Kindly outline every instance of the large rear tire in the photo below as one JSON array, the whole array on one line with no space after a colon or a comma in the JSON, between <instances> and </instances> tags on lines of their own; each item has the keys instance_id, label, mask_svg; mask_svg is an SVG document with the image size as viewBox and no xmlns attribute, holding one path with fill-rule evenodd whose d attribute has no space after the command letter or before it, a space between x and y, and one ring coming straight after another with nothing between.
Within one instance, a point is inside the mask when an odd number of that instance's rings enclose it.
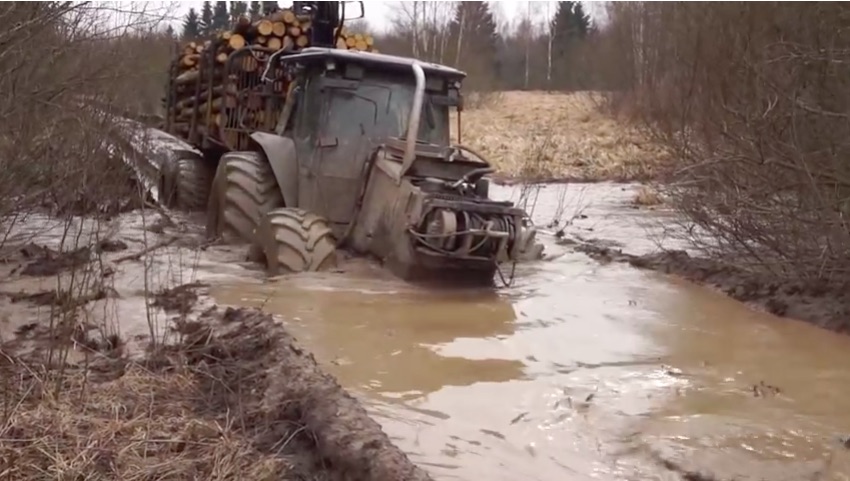
<instances>
[{"instance_id":1,"label":"large rear tire","mask_svg":"<svg viewBox=\"0 0 850 481\"><path fill-rule=\"evenodd\" d=\"M296 208L279 208L267 212L258 225L251 255L255 260L265 259L267 272L271 275L289 273L322 271L334 268L337 264L336 243L331 230L326 220L318 215Z\"/></svg>"},{"instance_id":2,"label":"large rear tire","mask_svg":"<svg viewBox=\"0 0 850 481\"><path fill-rule=\"evenodd\" d=\"M160 184L162 204L167 207L188 211L203 211L207 205L212 183L213 171L201 157L181 157L170 166L169 170L163 173L161 185Z\"/></svg>"},{"instance_id":3,"label":"large rear tire","mask_svg":"<svg viewBox=\"0 0 850 481\"><path fill-rule=\"evenodd\" d=\"M207 233L210 238L220 237L225 242L232 243L253 242L255 229L265 212L284 205L284 201L271 167L263 156L254 152L230 152L221 157L213 184L208 207L208 216Z\"/></svg>"}]
</instances>

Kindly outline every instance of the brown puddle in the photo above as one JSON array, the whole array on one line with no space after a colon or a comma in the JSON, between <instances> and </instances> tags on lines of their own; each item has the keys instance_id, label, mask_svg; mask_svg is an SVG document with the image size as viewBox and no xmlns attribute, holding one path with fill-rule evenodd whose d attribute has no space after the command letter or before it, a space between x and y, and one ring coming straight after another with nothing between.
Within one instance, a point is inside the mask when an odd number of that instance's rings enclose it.
<instances>
[{"instance_id":1,"label":"brown puddle","mask_svg":"<svg viewBox=\"0 0 850 481\"><path fill-rule=\"evenodd\" d=\"M493 291L444 291L420 288L395 281L375 267L358 266L348 273L283 278L260 284L222 284L213 291L218 303L261 307L288 320L291 328L341 382L359 395L397 443L441 479L536 480L591 479L681 479L673 470L725 479L809 479L831 459L828 479L848 479L850 468L837 437L850 434L850 414L844 407L850 394L850 339L801 323L776 318L753 311L724 296L684 282L617 264L601 265L580 254L564 251L556 259L518 270L514 286ZM588 237L614 240L631 252L649 251L654 245L652 217L627 206L633 191L603 184L584 187L580 192L587 219L577 219L570 229ZM534 211L537 223L548 224L558 201L557 187L542 190Z\"/></svg>"}]
</instances>

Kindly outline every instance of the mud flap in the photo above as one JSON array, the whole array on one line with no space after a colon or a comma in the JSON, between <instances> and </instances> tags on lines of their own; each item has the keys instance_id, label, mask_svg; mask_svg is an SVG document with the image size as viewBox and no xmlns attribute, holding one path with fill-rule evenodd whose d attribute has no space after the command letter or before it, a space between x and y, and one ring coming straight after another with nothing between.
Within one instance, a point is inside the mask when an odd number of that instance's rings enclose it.
<instances>
[{"instance_id":1,"label":"mud flap","mask_svg":"<svg viewBox=\"0 0 850 481\"><path fill-rule=\"evenodd\" d=\"M253 132L251 137L260 147L271 167L280 189L286 206L298 206L298 166L295 145L291 138L260 132Z\"/></svg>"}]
</instances>

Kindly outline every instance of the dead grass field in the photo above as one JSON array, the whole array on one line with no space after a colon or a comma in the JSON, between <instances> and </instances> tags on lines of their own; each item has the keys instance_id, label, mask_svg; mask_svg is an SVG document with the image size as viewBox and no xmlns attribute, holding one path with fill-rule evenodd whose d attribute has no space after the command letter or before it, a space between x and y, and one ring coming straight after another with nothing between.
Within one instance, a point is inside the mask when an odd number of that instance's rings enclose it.
<instances>
[{"instance_id":1,"label":"dead grass field","mask_svg":"<svg viewBox=\"0 0 850 481\"><path fill-rule=\"evenodd\" d=\"M569 180L592 181L615 180L646 180L656 176L665 158L665 153L634 127L602 111L592 92L559 93L509 91L489 94L480 98L470 96L467 108L462 115L462 143L480 152L497 168L499 176L510 179L537 180Z\"/></svg>"}]
</instances>

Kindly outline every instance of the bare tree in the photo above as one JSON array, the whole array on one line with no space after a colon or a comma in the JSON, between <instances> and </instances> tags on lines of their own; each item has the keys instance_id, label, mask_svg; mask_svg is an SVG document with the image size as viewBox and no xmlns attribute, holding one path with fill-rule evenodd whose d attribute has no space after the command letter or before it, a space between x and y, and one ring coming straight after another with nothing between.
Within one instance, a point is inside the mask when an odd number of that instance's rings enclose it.
<instances>
[{"instance_id":1,"label":"bare tree","mask_svg":"<svg viewBox=\"0 0 850 481\"><path fill-rule=\"evenodd\" d=\"M393 26L392 31L396 36L409 39L410 45L410 53L413 57L436 62L445 62L445 57L450 35L450 23L454 14L456 2L435 2L415 1L413 2L399 2L392 7L391 21Z\"/></svg>"},{"instance_id":2,"label":"bare tree","mask_svg":"<svg viewBox=\"0 0 850 481\"><path fill-rule=\"evenodd\" d=\"M745 3L691 3L661 4L637 2L612 6L608 33L618 40L617 59L631 71L628 102L654 135L674 153L680 167L665 191L695 231L708 232L712 240L692 239L705 253L776 275L843 283L850 281L850 262L846 254L850 248L850 162L850 88L850 35L847 29L850 7L839 3L754 5Z\"/></svg>"}]
</instances>

